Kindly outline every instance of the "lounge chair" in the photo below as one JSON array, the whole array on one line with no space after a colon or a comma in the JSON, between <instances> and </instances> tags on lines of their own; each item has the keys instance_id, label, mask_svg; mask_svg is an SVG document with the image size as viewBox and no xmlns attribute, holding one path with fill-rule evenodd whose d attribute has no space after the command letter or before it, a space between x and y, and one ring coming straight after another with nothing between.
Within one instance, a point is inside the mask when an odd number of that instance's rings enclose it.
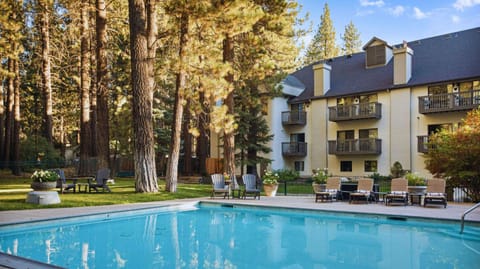
<instances>
[{"instance_id":1,"label":"lounge chair","mask_svg":"<svg viewBox=\"0 0 480 269\"><path fill-rule=\"evenodd\" d=\"M322 201L333 201L333 198L338 199L338 195L340 190L341 182L341 178L337 177L328 177L327 180L326 186L324 191L314 191L315 193L315 202L318 202L318 200Z\"/></svg>"},{"instance_id":2,"label":"lounge chair","mask_svg":"<svg viewBox=\"0 0 480 269\"><path fill-rule=\"evenodd\" d=\"M358 180L357 190L354 192L350 193L350 196L349 203L351 203L354 201L363 200L364 198L367 203L368 203L370 199L376 197L372 195L373 185L373 179L369 178L362 178Z\"/></svg>"},{"instance_id":3,"label":"lounge chair","mask_svg":"<svg viewBox=\"0 0 480 269\"><path fill-rule=\"evenodd\" d=\"M212 183L212 192L211 197L212 199L215 198L216 194L220 194L223 195L224 199L227 198L229 199L229 186L225 184L225 180L223 174L213 174L211 175Z\"/></svg>"},{"instance_id":4,"label":"lounge chair","mask_svg":"<svg viewBox=\"0 0 480 269\"><path fill-rule=\"evenodd\" d=\"M388 207L388 205L396 202L400 202L404 204L405 206L408 205L408 180L404 178L395 178L391 180L391 191L385 195L385 203Z\"/></svg>"},{"instance_id":5,"label":"lounge chair","mask_svg":"<svg viewBox=\"0 0 480 269\"><path fill-rule=\"evenodd\" d=\"M64 170L62 169L53 169L51 170L55 172L59 175L59 179L57 181L57 186L55 186L61 190L59 191L63 194L66 191L74 190L73 191L75 194L76 184L77 179L71 179L73 182L70 184L66 183L67 179L65 176Z\"/></svg>"},{"instance_id":6,"label":"lounge chair","mask_svg":"<svg viewBox=\"0 0 480 269\"><path fill-rule=\"evenodd\" d=\"M106 168L102 168L97 171L97 172L94 178L89 178L88 181L88 188L91 193L92 189L98 192L98 188L101 188L104 193L106 191L111 192L110 188L108 187L107 182L109 179L110 173L110 169Z\"/></svg>"},{"instance_id":7,"label":"lounge chair","mask_svg":"<svg viewBox=\"0 0 480 269\"><path fill-rule=\"evenodd\" d=\"M447 200L446 196L445 189L446 184L444 179L434 178L433 179L429 179L427 182L427 188L426 193L424 199L424 208L428 204L437 204L444 205L445 209L447 205Z\"/></svg>"},{"instance_id":8,"label":"lounge chair","mask_svg":"<svg viewBox=\"0 0 480 269\"><path fill-rule=\"evenodd\" d=\"M247 194L253 194L254 199L258 198L260 201L260 189L257 188L257 179L256 175L250 174L244 174L242 177L242 178L244 185L243 194L242 192L243 199L246 199Z\"/></svg>"}]
</instances>

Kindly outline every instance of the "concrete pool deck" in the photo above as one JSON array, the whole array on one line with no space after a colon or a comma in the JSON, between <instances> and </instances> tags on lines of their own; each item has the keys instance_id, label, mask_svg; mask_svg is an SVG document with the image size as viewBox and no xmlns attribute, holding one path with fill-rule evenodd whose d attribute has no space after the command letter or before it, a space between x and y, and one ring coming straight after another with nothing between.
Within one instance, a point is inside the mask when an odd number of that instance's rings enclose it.
<instances>
[{"instance_id":1,"label":"concrete pool deck","mask_svg":"<svg viewBox=\"0 0 480 269\"><path fill-rule=\"evenodd\" d=\"M381 214L393 216L418 217L425 218L460 221L462 214L475 204L469 203L458 203L450 202L446 209L441 206L432 206L426 207L415 205L404 206L400 205L396 206L385 206L383 202L364 204L357 203L353 204L340 201L336 202L314 203L314 196L288 196L266 197L262 196L260 200L253 200L252 198L242 199L226 199L218 198L214 199L208 198L175 200L156 202L87 207L63 208L57 208L26 210L0 211L0 225L4 225L52 219L71 217L112 212L156 207L161 206L184 204L200 202L261 206L293 208L298 209L331 211L353 213L376 214ZM468 222L475 222L480 223L480 207L467 215L465 219Z\"/></svg>"}]
</instances>

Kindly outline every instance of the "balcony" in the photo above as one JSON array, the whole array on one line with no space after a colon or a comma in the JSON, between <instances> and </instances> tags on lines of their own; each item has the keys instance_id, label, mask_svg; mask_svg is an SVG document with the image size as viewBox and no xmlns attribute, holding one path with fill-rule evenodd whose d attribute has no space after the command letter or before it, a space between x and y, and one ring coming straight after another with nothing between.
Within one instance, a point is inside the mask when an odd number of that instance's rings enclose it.
<instances>
[{"instance_id":1,"label":"balcony","mask_svg":"<svg viewBox=\"0 0 480 269\"><path fill-rule=\"evenodd\" d=\"M428 151L428 144L427 146L428 140L428 136L426 135L422 136L417 136L417 152L422 153L427 153Z\"/></svg>"},{"instance_id":2,"label":"balcony","mask_svg":"<svg viewBox=\"0 0 480 269\"><path fill-rule=\"evenodd\" d=\"M419 97L419 113L424 114L443 112L447 112L469 110L476 108L480 105L480 90L471 90L473 91L451 93L439 94L424 96Z\"/></svg>"},{"instance_id":3,"label":"balcony","mask_svg":"<svg viewBox=\"0 0 480 269\"><path fill-rule=\"evenodd\" d=\"M305 157L307 154L307 143L303 142L285 142L283 143L282 144L282 152L283 156L296 157Z\"/></svg>"},{"instance_id":4,"label":"balcony","mask_svg":"<svg viewBox=\"0 0 480 269\"><path fill-rule=\"evenodd\" d=\"M306 123L306 112L304 111L284 111L286 112L282 112L282 124L285 125L305 125Z\"/></svg>"},{"instance_id":5,"label":"balcony","mask_svg":"<svg viewBox=\"0 0 480 269\"><path fill-rule=\"evenodd\" d=\"M381 155L381 139L373 138L368 138L366 139L358 139L340 140L328 141L329 150L329 154L336 155Z\"/></svg>"},{"instance_id":6,"label":"balcony","mask_svg":"<svg viewBox=\"0 0 480 269\"><path fill-rule=\"evenodd\" d=\"M337 122L338 121L343 121L365 119L381 119L381 103L375 102L370 103L366 103L347 105L342 105L331 107L329 107L329 121Z\"/></svg>"}]
</instances>

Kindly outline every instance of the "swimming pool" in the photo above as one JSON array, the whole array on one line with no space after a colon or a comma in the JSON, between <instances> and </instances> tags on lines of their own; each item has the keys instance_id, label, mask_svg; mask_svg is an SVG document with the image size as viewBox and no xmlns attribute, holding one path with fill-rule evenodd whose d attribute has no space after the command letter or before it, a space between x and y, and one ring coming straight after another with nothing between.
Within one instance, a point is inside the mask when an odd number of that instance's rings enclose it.
<instances>
[{"instance_id":1,"label":"swimming pool","mask_svg":"<svg viewBox=\"0 0 480 269\"><path fill-rule=\"evenodd\" d=\"M69 268L364 268L477 268L480 263L480 226L467 225L464 234L459 234L459 223L428 221L420 219L391 218L373 215L319 212L313 211L225 205L203 203L198 205L165 207L153 209L104 214L31 224L0 226L0 251Z\"/></svg>"}]
</instances>

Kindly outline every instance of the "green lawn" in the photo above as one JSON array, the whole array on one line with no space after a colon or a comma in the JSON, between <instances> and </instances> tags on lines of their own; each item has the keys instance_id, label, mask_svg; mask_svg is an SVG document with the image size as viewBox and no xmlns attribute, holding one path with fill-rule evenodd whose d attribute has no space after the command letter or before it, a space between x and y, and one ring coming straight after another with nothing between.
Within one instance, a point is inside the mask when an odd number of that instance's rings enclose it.
<instances>
[{"instance_id":1,"label":"green lawn","mask_svg":"<svg viewBox=\"0 0 480 269\"><path fill-rule=\"evenodd\" d=\"M0 171L0 211L9 210L15 210L45 208L75 207L120 204L170 200L175 199L203 197L209 196L211 191L211 185L207 184L178 184L177 193L171 193L164 191L165 181L159 180L160 191L157 193L135 193L133 178L115 178L115 184L108 184L112 191L111 193L105 193L101 192L95 193L68 193L60 194L61 203L52 205L38 205L25 202L27 194L31 190L30 185L31 181L28 175L23 177L15 177L4 171Z\"/></svg>"}]
</instances>

